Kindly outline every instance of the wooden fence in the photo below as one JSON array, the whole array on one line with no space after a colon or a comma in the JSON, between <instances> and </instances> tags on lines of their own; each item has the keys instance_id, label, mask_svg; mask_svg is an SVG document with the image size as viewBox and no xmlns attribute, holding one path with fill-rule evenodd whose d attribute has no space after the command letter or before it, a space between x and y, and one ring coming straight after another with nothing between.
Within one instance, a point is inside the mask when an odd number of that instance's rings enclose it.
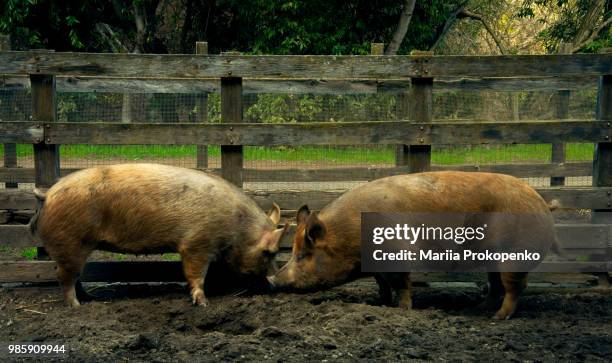
<instances>
[{"instance_id":1,"label":"wooden fence","mask_svg":"<svg viewBox=\"0 0 612 363\"><path fill-rule=\"evenodd\" d=\"M570 262L577 271L612 271L612 142L612 54L543 55L539 56L435 56L423 52L408 56L268 56L206 55L206 46L199 44L197 55L147 55L0 51L0 70L4 87L17 90L31 89L32 119L0 122L0 142L5 144L5 165L0 170L0 182L12 182L0 192L0 211L34 210L36 201L30 191L15 188L15 183L34 183L39 187L49 187L59 177L75 169L60 169L59 144L117 145L133 144L192 145L221 145L221 169L210 169L240 187L246 181L341 181L366 180L403 173L445 169L500 172L522 177L551 177L551 187L536 189L547 200L558 199L565 208L593 210L591 223L557 224L558 232L563 247L571 254L592 257L587 261ZM58 88L68 92L90 92L221 93L221 124L195 123L156 124L138 123L56 123L55 96ZM274 124L243 124L242 94L249 93L327 93L340 94L390 92L403 96L407 106L401 121L325 122ZM555 120L528 120L496 122L474 120L434 121L432 95L433 90L492 90L497 91L556 90L562 103ZM366 144L397 145L396 167L307 170L291 169L267 170L244 169L243 164L243 145L361 145ZM468 144L544 144L554 144L552 163L441 166L431 165L431 145ZM181 279L179 262L158 261L154 262L89 262L83 277L84 281L173 281ZM339 195L342 191L281 190L248 192L262 208L268 208L274 200L289 214L306 202L314 209L320 209ZM45 261L44 249L39 247L39 262L0 261L0 282L55 280L54 262ZM569 90L592 87L597 83L599 88L596 119L568 120L563 108ZM18 248L35 246L24 225L0 225L0 244ZM565 162L563 143L596 143L594 162ZM13 160L14 144L33 144L35 168L18 168ZM563 177L592 175L593 187L565 187ZM207 169L205 147L198 147L198 168ZM430 274L415 278L446 280L453 279L445 274ZM538 271L554 271L559 261L543 263ZM282 243L285 254L291 243L290 233ZM599 280L607 283L607 272Z\"/></svg>"}]
</instances>

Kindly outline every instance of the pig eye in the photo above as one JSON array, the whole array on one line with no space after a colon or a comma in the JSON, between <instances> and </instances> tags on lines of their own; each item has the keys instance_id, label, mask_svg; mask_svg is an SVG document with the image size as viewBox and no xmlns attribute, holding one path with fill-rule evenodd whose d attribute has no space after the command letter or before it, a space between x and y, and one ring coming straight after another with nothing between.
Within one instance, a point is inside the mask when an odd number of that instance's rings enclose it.
<instances>
[{"instance_id":1,"label":"pig eye","mask_svg":"<svg viewBox=\"0 0 612 363\"><path fill-rule=\"evenodd\" d=\"M296 260L299 261L300 261L306 258L306 254L304 252L300 252L296 257Z\"/></svg>"},{"instance_id":2,"label":"pig eye","mask_svg":"<svg viewBox=\"0 0 612 363\"><path fill-rule=\"evenodd\" d=\"M264 250L263 252L262 250L262 257L269 258L274 257L275 254L272 252L268 250Z\"/></svg>"}]
</instances>

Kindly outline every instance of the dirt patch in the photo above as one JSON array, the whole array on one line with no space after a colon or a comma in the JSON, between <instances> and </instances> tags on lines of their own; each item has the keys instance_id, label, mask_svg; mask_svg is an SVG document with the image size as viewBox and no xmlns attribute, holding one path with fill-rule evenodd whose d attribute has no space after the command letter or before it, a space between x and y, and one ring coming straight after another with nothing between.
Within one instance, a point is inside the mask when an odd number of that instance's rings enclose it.
<instances>
[{"instance_id":1,"label":"dirt patch","mask_svg":"<svg viewBox=\"0 0 612 363\"><path fill-rule=\"evenodd\" d=\"M608 361L612 359L612 292L608 290L529 289L521 301L519 311L514 319L500 322L490 320L491 312L484 312L474 306L480 301L480 292L475 288L415 288L415 310L408 312L395 308L380 306L375 285L363 280L330 290L307 294L283 294L211 297L209 307L191 307L184 285L135 285L107 286L96 289L97 299L76 309L66 308L62 302L42 302L60 298L57 287L4 288L0 289L0 342L34 341L39 342L61 342L68 346L70 360L205 361L228 360L257 361L262 360L285 361L322 360L390 360L577 361ZM38 313L18 308L25 306Z\"/></svg>"}]
</instances>

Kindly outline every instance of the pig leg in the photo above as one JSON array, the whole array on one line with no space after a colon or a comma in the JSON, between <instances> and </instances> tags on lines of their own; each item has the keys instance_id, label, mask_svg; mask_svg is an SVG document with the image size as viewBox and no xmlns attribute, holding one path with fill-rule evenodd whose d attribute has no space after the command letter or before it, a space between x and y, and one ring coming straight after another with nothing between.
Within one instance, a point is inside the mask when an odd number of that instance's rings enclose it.
<instances>
[{"instance_id":1,"label":"pig leg","mask_svg":"<svg viewBox=\"0 0 612 363\"><path fill-rule=\"evenodd\" d=\"M57 272L58 279L64 295L65 300L70 306L75 307L81 306L77 297L76 284L88 257L93 249L91 248L84 248L81 246L79 253L68 255L56 255L52 249L49 251L51 256L58 263Z\"/></svg>"},{"instance_id":2,"label":"pig leg","mask_svg":"<svg viewBox=\"0 0 612 363\"><path fill-rule=\"evenodd\" d=\"M75 285L80 271L73 268L62 266L64 265L58 265L57 270L57 274L58 278L65 300L70 306L75 307L81 306L77 298L75 289Z\"/></svg>"},{"instance_id":3,"label":"pig leg","mask_svg":"<svg viewBox=\"0 0 612 363\"><path fill-rule=\"evenodd\" d=\"M379 295L381 300L381 304L384 305L390 306L392 302L392 292L390 284L387 281L383 276L379 274L375 274L374 276L378 285L379 289Z\"/></svg>"},{"instance_id":4,"label":"pig leg","mask_svg":"<svg viewBox=\"0 0 612 363\"><path fill-rule=\"evenodd\" d=\"M503 302L501 307L494 316L495 319L508 319L512 316L516 309L519 295L525 288L527 284L527 273L513 273L508 272L504 273L501 273L501 279L505 292Z\"/></svg>"},{"instance_id":5,"label":"pig leg","mask_svg":"<svg viewBox=\"0 0 612 363\"><path fill-rule=\"evenodd\" d=\"M501 279L501 276L499 272L487 272L488 282L488 290L484 302L480 305L484 309L496 309L499 305L499 298L503 295L504 291Z\"/></svg>"},{"instance_id":6,"label":"pig leg","mask_svg":"<svg viewBox=\"0 0 612 363\"><path fill-rule=\"evenodd\" d=\"M408 310L412 309L412 290L411 292L412 285L410 277L410 273L405 273L402 280L403 283L401 287L397 289L399 298L399 307L403 309Z\"/></svg>"},{"instance_id":7,"label":"pig leg","mask_svg":"<svg viewBox=\"0 0 612 363\"><path fill-rule=\"evenodd\" d=\"M406 310L410 310L412 307L412 294L411 290L412 286L410 277L410 273L395 273L385 275L390 286L397 292L399 303L399 307Z\"/></svg>"},{"instance_id":8,"label":"pig leg","mask_svg":"<svg viewBox=\"0 0 612 363\"><path fill-rule=\"evenodd\" d=\"M179 250L182 260L184 274L190 288L190 294L194 305L206 306L208 303L204 293L204 283L210 260L209 256L205 253L201 251L195 251L188 249Z\"/></svg>"}]
</instances>

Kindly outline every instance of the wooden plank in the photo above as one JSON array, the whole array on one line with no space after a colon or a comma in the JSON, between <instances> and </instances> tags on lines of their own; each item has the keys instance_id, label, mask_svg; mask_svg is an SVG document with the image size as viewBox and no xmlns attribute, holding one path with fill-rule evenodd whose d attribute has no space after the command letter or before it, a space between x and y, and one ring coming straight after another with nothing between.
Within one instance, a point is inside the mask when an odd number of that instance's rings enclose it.
<instances>
[{"instance_id":1,"label":"wooden plank","mask_svg":"<svg viewBox=\"0 0 612 363\"><path fill-rule=\"evenodd\" d=\"M478 122L435 122L423 124L417 124L409 122L350 122L332 123L326 122L282 124L144 124L92 123L56 123L47 125L45 131L47 143L54 144L204 144L229 145L260 145L264 146L285 145L321 145L400 144L424 145L439 144L495 144L571 142L604 142L610 139L611 130L609 121L570 120L564 121Z\"/></svg>"},{"instance_id":2,"label":"wooden plank","mask_svg":"<svg viewBox=\"0 0 612 363\"><path fill-rule=\"evenodd\" d=\"M44 131L42 123L29 121L17 122L10 122L4 121L0 123L0 142L4 143L27 144L35 144L43 141L44 137Z\"/></svg>"},{"instance_id":3,"label":"wooden plank","mask_svg":"<svg viewBox=\"0 0 612 363\"><path fill-rule=\"evenodd\" d=\"M90 262L86 264L81 280L87 282L171 282L184 280L181 263L177 261L113 261L111 262ZM56 266L54 261L0 261L0 268L3 272L0 276L0 283L30 282L31 283L52 282L56 281ZM486 282L486 274L480 273L414 273L410 275L413 282L438 282L471 281ZM557 284L564 283L592 284L595 280L591 275L576 274L541 273L536 272L529 275L529 282L545 282Z\"/></svg>"},{"instance_id":4,"label":"wooden plank","mask_svg":"<svg viewBox=\"0 0 612 363\"><path fill-rule=\"evenodd\" d=\"M221 92L221 116L222 122L227 123L239 124L243 122L242 84L242 78L228 77L221 80L222 87ZM243 184L243 147L239 141L230 136L227 143L221 143L221 159L222 177L239 187L242 188ZM229 131L233 132L233 126L229 126Z\"/></svg>"},{"instance_id":5,"label":"wooden plank","mask_svg":"<svg viewBox=\"0 0 612 363\"><path fill-rule=\"evenodd\" d=\"M410 104L411 108L411 117L417 124L426 123L431 123L433 116L433 96L432 92L433 86L433 78L412 78L411 100ZM429 170L431 165L431 145L425 144L424 138L417 134L418 143L410 144L408 148L404 147L404 154L403 159L407 159L409 168L412 173L421 172ZM425 131L424 127L419 127L420 132ZM408 155L406 155L406 148L408 151Z\"/></svg>"},{"instance_id":6,"label":"wooden plank","mask_svg":"<svg viewBox=\"0 0 612 363\"><path fill-rule=\"evenodd\" d=\"M71 77L60 76L56 78L58 92L83 93L97 92L102 93L173 93L179 94L220 93L220 80L216 78L162 78ZM257 94L261 93L276 94L369 94L379 93L401 94L410 88L410 79L390 79L386 80L362 79L345 80L323 79L247 79L243 80L243 94ZM483 91L504 92L573 90L591 89L597 86L597 76L558 76L560 77L498 78L435 78L434 93L463 91L478 92ZM29 79L24 76L1 76L0 81L0 88L6 91L26 91L30 89Z\"/></svg>"},{"instance_id":7,"label":"wooden plank","mask_svg":"<svg viewBox=\"0 0 612 363\"><path fill-rule=\"evenodd\" d=\"M300 191L296 190L264 191L246 191L264 210L269 209L274 201L283 209L298 209L307 202L310 208L316 210L322 209L326 205L341 195L345 191ZM533 188L548 202L554 199L558 200L563 208L572 209L594 209L607 207L610 202L610 195L612 195L612 187L594 188L596 187L551 187L547 188Z\"/></svg>"},{"instance_id":8,"label":"wooden plank","mask_svg":"<svg viewBox=\"0 0 612 363\"><path fill-rule=\"evenodd\" d=\"M518 77L572 75L599 75L612 73L612 54L480 56L275 56L214 55L204 56L197 55L151 54L114 54L26 51L22 52L0 52L0 74L49 74L69 76L157 77L162 78L190 78L223 77L328 79L347 78L368 78L377 79L396 78L398 74L407 77Z\"/></svg>"},{"instance_id":9,"label":"wooden plank","mask_svg":"<svg viewBox=\"0 0 612 363\"><path fill-rule=\"evenodd\" d=\"M556 93L555 98L555 119L563 120L568 118L570 91L566 90L561 90ZM566 145L563 143L552 143L551 163L561 163L565 162L566 156ZM550 181L550 186L560 186L565 184L565 177L558 175L554 175Z\"/></svg>"},{"instance_id":10,"label":"wooden plank","mask_svg":"<svg viewBox=\"0 0 612 363\"><path fill-rule=\"evenodd\" d=\"M0 183L10 180L14 180L20 183L35 183L35 168L21 168L17 167L15 168L0 168ZM79 168L65 168L60 170L60 175L64 176L81 169Z\"/></svg>"},{"instance_id":11,"label":"wooden plank","mask_svg":"<svg viewBox=\"0 0 612 363\"><path fill-rule=\"evenodd\" d=\"M55 91L55 80L53 76L47 75L31 75L32 93L32 120L48 123L54 122L56 118ZM40 187L47 188L54 184L59 176L59 146L54 144L46 144L45 142L34 145L35 178L36 186Z\"/></svg>"},{"instance_id":12,"label":"wooden plank","mask_svg":"<svg viewBox=\"0 0 612 363\"><path fill-rule=\"evenodd\" d=\"M603 186L605 187L612 186L612 143L608 142L600 142L596 144L593 165L593 186ZM597 102L597 118L599 120L612 118L612 74L600 77ZM612 208L612 204L608 204L606 209L605 207L600 210L594 211L593 216L593 221L599 223L599 222L612 223Z\"/></svg>"},{"instance_id":13,"label":"wooden plank","mask_svg":"<svg viewBox=\"0 0 612 363\"><path fill-rule=\"evenodd\" d=\"M52 261L29 261L25 262L21 261L17 262L11 261L0 261L0 269L3 273L0 273L0 283L29 282L37 283L40 282L52 282L57 280L56 269L56 264Z\"/></svg>"},{"instance_id":14,"label":"wooden plank","mask_svg":"<svg viewBox=\"0 0 612 363\"><path fill-rule=\"evenodd\" d=\"M4 154L3 159L3 166L9 168L17 166L16 144L12 143L3 144L4 149L3 150ZM0 51L9 51L11 47L10 46L10 37L7 35L0 35ZM6 188L17 188L19 184L12 182L6 182L5 185Z\"/></svg>"},{"instance_id":15,"label":"wooden plank","mask_svg":"<svg viewBox=\"0 0 612 363\"><path fill-rule=\"evenodd\" d=\"M0 225L8 223L12 219L12 215L11 211L5 210L0 210Z\"/></svg>"},{"instance_id":16,"label":"wooden plank","mask_svg":"<svg viewBox=\"0 0 612 363\"><path fill-rule=\"evenodd\" d=\"M612 238L610 235L610 225L604 224L555 224L558 241L561 247L566 250L581 249L605 249Z\"/></svg>"},{"instance_id":17,"label":"wooden plank","mask_svg":"<svg viewBox=\"0 0 612 363\"><path fill-rule=\"evenodd\" d=\"M0 209L18 210L21 209L36 209L36 200L31 190L15 189L0 189Z\"/></svg>"},{"instance_id":18,"label":"wooden plank","mask_svg":"<svg viewBox=\"0 0 612 363\"><path fill-rule=\"evenodd\" d=\"M611 225L581 224L555 224L560 246L570 255L585 254L605 254L605 250L612 241L609 235ZM27 225L0 225L0 246L2 245L14 248L41 247L39 243L34 242L31 236ZM280 246L283 250L292 248L296 224L292 224L281 241Z\"/></svg>"},{"instance_id":19,"label":"wooden plank","mask_svg":"<svg viewBox=\"0 0 612 363\"><path fill-rule=\"evenodd\" d=\"M48 123L53 123L56 119L56 100L55 77L51 75L39 74L30 75L32 106L32 116L33 120ZM45 143L44 139L42 143L34 144L35 186L41 188L48 188L52 186L60 176L60 166L59 145ZM42 260L48 260L49 256L43 247L37 247L37 259Z\"/></svg>"},{"instance_id":20,"label":"wooden plank","mask_svg":"<svg viewBox=\"0 0 612 363\"><path fill-rule=\"evenodd\" d=\"M290 190L270 191L256 190L254 191L246 191L246 194L252 197L264 210L268 210L274 201L283 209L298 210L306 201L311 209L318 210L345 192L341 190L330 190L326 191L310 190ZM548 203L554 199L558 200L563 208L570 209L604 209L608 207L612 193L612 187L551 187L547 188L534 188ZM34 209L36 204L33 192L26 190L0 189L0 209Z\"/></svg>"},{"instance_id":21,"label":"wooden plank","mask_svg":"<svg viewBox=\"0 0 612 363\"><path fill-rule=\"evenodd\" d=\"M17 164L16 144L10 143L3 144L4 148L3 150L4 154L4 162L3 164L4 168L16 168ZM18 184L13 180L9 179L5 181L5 188L17 188Z\"/></svg>"},{"instance_id":22,"label":"wooden plank","mask_svg":"<svg viewBox=\"0 0 612 363\"><path fill-rule=\"evenodd\" d=\"M410 173L408 167L355 167L353 168L306 169L257 169L251 168L243 169L243 177L245 182L272 182L281 181L296 182L357 181L368 181L390 176ZM559 164L536 163L522 164L495 164L473 165L432 165L430 170L435 171L449 170L490 172L506 174L521 177L548 177L552 175L565 176L589 176L592 171L592 162L571 162ZM34 183L34 168L0 168L0 182L10 181L14 180L20 183ZM60 170L61 177L81 169L75 168L64 168ZM221 175L221 169L197 168L209 172Z\"/></svg>"},{"instance_id":23,"label":"wooden plank","mask_svg":"<svg viewBox=\"0 0 612 363\"><path fill-rule=\"evenodd\" d=\"M197 122L202 123L208 122L208 93L201 93L197 95L197 105L198 109L197 114ZM196 164L197 168L208 168L208 145L201 144L197 145L196 158ZM196 42L196 54L208 54L208 42Z\"/></svg>"},{"instance_id":24,"label":"wooden plank","mask_svg":"<svg viewBox=\"0 0 612 363\"><path fill-rule=\"evenodd\" d=\"M589 89L594 88L597 83L597 76L561 76L556 77L504 78L464 78L444 79L436 78L434 81L434 92L441 92L466 91L477 92L487 91L498 92L542 91L572 90ZM387 90L392 93L395 86L393 81L387 87L379 86L379 90Z\"/></svg>"},{"instance_id":25,"label":"wooden plank","mask_svg":"<svg viewBox=\"0 0 612 363\"><path fill-rule=\"evenodd\" d=\"M0 225L0 246L7 246L13 248L21 248L38 247L42 246L41 244L34 242L29 230L29 225Z\"/></svg>"}]
</instances>

